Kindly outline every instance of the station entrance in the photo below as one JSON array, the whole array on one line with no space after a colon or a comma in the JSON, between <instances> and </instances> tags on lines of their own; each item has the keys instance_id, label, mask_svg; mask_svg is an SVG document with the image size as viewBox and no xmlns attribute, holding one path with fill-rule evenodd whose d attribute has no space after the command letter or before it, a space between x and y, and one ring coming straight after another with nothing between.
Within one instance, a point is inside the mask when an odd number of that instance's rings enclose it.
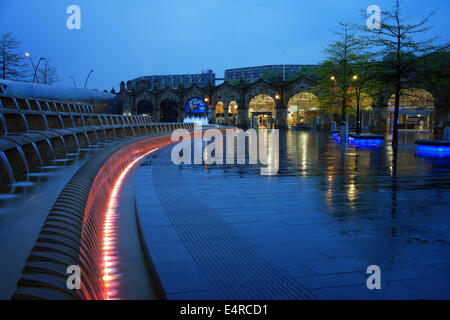
<instances>
[{"instance_id":1,"label":"station entrance","mask_svg":"<svg viewBox=\"0 0 450 320\"><path fill-rule=\"evenodd\" d=\"M251 116L251 121L250 126L251 128L260 129L272 129L274 126L274 119L272 115L272 112L253 112Z\"/></svg>"}]
</instances>

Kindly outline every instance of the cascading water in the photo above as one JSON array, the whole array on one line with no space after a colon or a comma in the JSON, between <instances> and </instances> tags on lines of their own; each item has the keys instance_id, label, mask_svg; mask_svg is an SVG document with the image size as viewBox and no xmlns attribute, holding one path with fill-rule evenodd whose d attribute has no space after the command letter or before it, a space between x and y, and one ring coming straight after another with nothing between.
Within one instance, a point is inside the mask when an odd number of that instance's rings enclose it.
<instances>
[{"instance_id":1,"label":"cascading water","mask_svg":"<svg viewBox=\"0 0 450 320\"><path fill-rule=\"evenodd\" d=\"M45 165L44 164L38 148L35 142L31 142L31 144L33 147L36 153L41 165L41 167Z\"/></svg>"},{"instance_id":2,"label":"cascading water","mask_svg":"<svg viewBox=\"0 0 450 320\"><path fill-rule=\"evenodd\" d=\"M56 155L52 145L49 139L46 139L46 141L48 144L54 160L56 160Z\"/></svg>"},{"instance_id":3,"label":"cascading water","mask_svg":"<svg viewBox=\"0 0 450 320\"><path fill-rule=\"evenodd\" d=\"M27 160L24 152L23 151L22 147L18 145L17 147L16 145L16 148L18 151L21 157L24 164L24 166L26 170L26 174L29 175L30 172Z\"/></svg>"},{"instance_id":4,"label":"cascading water","mask_svg":"<svg viewBox=\"0 0 450 320\"><path fill-rule=\"evenodd\" d=\"M0 159L1 159L8 174L10 181L11 185L13 185L15 184L15 180L14 173L8 159L3 151L0 151Z\"/></svg>"},{"instance_id":5,"label":"cascading water","mask_svg":"<svg viewBox=\"0 0 450 320\"><path fill-rule=\"evenodd\" d=\"M184 123L193 123L199 125L207 125L209 124L209 120L208 120L207 116L191 116L193 115L189 116L184 119Z\"/></svg>"},{"instance_id":6,"label":"cascading water","mask_svg":"<svg viewBox=\"0 0 450 320\"><path fill-rule=\"evenodd\" d=\"M95 130L93 131L95 136L96 142L98 144L100 140L99 141L99 136L97 132L97 130ZM105 131L105 135L106 137L106 133Z\"/></svg>"},{"instance_id":7,"label":"cascading water","mask_svg":"<svg viewBox=\"0 0 450 320\"><path fill-rule=\"evenodd\" d=\"M73 115L70 115L70 117L72 124L73 127L76 127L75 121Z\"/></svg>"},{"instance_id":8,"label":"cascading water","mask_svg":"<svg viewBox=\"0 0 450 320\"><path fill-rule=\"evenodd\" d=\"M57 115L59 119L61 124L61 128L65 129L63 128L65 128L64 122L60 114L57 114Z\"/></svg>"},{"instance_id":9,"label":"cascading water","mask_svg":"<svg viewBox=\"0 0 450 320\"><path fill-rule=\"evenodd\" d=\"M43 119L46 127L46 130L49 130L49 127L48 120L45 114L42 114Z\"/></svg>"},{"instance_id":10,"label":"cascading water","mask_svg":"<svg viewBox=\"0 0 450 320\"><path fill-rule=\"evenodd\" d=\"M80 146L78 138L76 134L74 132L73 136L76 147L77 148L76 153L79 153L80 149Z\"/></svg>"},{"instance_id":11,"label":"cascading water","mask_svg":"<svg viewBox=\"0 0 450 320\"><path fill-rule=\"evenodd\" d=\"M4 130L4 135L6 136L8 135L6 122L4 118L3 114L0 114L0 122L2 123Z\"/></svg>"},{"instance_id":12,"label":"cascading water","mask_svg":"<svg viewBox=\"0 0 450 320\"><path fill-rule=\"evenodd\" d=\"M82 133L85 135L88 145L89 146L91 146L91 144L88 134L85 132Z\"/></svg>"},{"instance_id":13,"label":"cascading water","mask_svg":"<svg viewBox=\"0 0 450 320\"><path fill-rule=\"evenodd\" d=\"M24 121L26 127L26 131L29 131L29 128L27 120L24 114L22 113L20 114L22 118Z\"/></svg>"},{"instance_id":14,"label":"cascading water","mask_svg":"<svg viewBox=\"0 0 450 320\"><path fill-rule=\"evenodd\" d=\"M60 136L60 139L64 147L65 152L66 156L68 153L68 149L63 136Z\"/></svg>"}]
</instances>

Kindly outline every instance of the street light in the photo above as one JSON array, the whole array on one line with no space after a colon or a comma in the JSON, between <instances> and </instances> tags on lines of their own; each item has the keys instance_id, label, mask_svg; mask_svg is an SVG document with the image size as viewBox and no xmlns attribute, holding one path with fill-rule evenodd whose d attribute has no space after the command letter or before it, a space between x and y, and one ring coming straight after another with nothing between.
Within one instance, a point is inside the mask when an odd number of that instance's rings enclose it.
<instances>
[{"instance_id":1,"label":"street light","mask_svg":"<svg viewBox=\"0 0 450 320\"><path fill-rule=\"evenodd\" d=\"M356 134L360 134L361 133L361 129L360 112L360 101L357 96L357 119ZM353 75L352 80L353 78L353 82L354 81L358 80L358 75ZM358 94L357 91L356 94Z\"/></svg>"},{"instance_id":2,"label":"street light","mask_svg":"<svg viewBox=\"0 0 450 320\"><path fill-rule=\"evenodd\" d=\"M87 86L88 81L91 74L92 72L93 74L94 70L90 70L90 71L86 79L84 87L85 89Z\"/></svg>"},{"instance_id":3,"label":"street light","mask_svg":"<svg viewBox=\"0 0 450 320\"><path fill-rule=\"evenodd\" d=\"M72 79L73 82L75 86L76 89L77 87L76 82L75 81L73 77L73 76L68 77L71 79Z\"/></svg>"},{"instance_id":4,"label":"street light","mask_svg":"<svg viewBox=\"0 0 450 320\"><path fill-rule=\"evenodd\" d=\"M44 58L40 58L36 66L35 66L32 58L29 52L27 52L26 51L25 56L29 58L32 66L33 68L34 73L33 78L33 82L34 84L35 80L39 83L39 81L37 77L37 73L40 63L43 60L47 60Z\"/></svg>"},{"instance_id":5,"label":"street light","mask_svg":"<svg viewBox=\"0 0 450 320\"><path fill-rule=\"evenodd\" d=\"M332 82L333 80L333 85L335 101L335 108L339 107L338 106L337 103L338 105L337 98L337 83L336 78L333 74L330 79Z\"/></svg>"}]
</instances>

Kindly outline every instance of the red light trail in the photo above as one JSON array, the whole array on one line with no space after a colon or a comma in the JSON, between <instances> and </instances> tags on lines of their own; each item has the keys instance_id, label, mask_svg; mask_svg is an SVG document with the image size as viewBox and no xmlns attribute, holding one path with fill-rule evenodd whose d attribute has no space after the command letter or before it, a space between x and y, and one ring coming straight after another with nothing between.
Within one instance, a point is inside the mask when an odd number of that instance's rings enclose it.
<instances>
[{"instance_id":1,"label":"red light trail","mask_svg":"<svg viewBox=\"0 0 450 320\"><path fill-rule=\"evenodd\" d=\"M104 286L106 289L107 299L118 299L117 281L119 277L117 273L118 256L116 255L117 231L117 222L119 214L118 209L119 205L118 200L123 183L128 173L137 163L150 154L159 149L158 147L137 158L127 165L127 166L120 174L115 183L108 202L105 219L103 227L103 278Z\"/></svg>"}]
</instances>

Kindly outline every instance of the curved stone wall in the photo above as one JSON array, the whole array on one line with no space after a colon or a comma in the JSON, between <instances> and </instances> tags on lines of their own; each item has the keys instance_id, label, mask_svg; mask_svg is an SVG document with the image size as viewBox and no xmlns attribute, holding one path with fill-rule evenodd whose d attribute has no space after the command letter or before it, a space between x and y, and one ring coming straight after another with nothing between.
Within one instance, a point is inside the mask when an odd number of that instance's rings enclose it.
<instances>
[{"instance_id":1,"label":"curved stone wall","mask_svg":"<svg viewBox=\"0 0 450 320\"><path fill-rule=\"evenodd\" d=\"M118 176L134 159L147 153L151 150L171 143L169 134L137 138L121 142L104 150L102 154L88 161L72 178L60 194L49 214L34 247L31 252L23 270L23 275L17 285L17 289L12 298L17 299L106 299L107 297L103 281L103 258L102 254L103 238L103 227L108 200L112 187ZM81 290L68 290L66 283L68 276L65 271L69 265L80 265L82 284ZM191 125L183 125L179 124L170 129L181 127L191 129Z\"/></svg>"}]
</instances>

